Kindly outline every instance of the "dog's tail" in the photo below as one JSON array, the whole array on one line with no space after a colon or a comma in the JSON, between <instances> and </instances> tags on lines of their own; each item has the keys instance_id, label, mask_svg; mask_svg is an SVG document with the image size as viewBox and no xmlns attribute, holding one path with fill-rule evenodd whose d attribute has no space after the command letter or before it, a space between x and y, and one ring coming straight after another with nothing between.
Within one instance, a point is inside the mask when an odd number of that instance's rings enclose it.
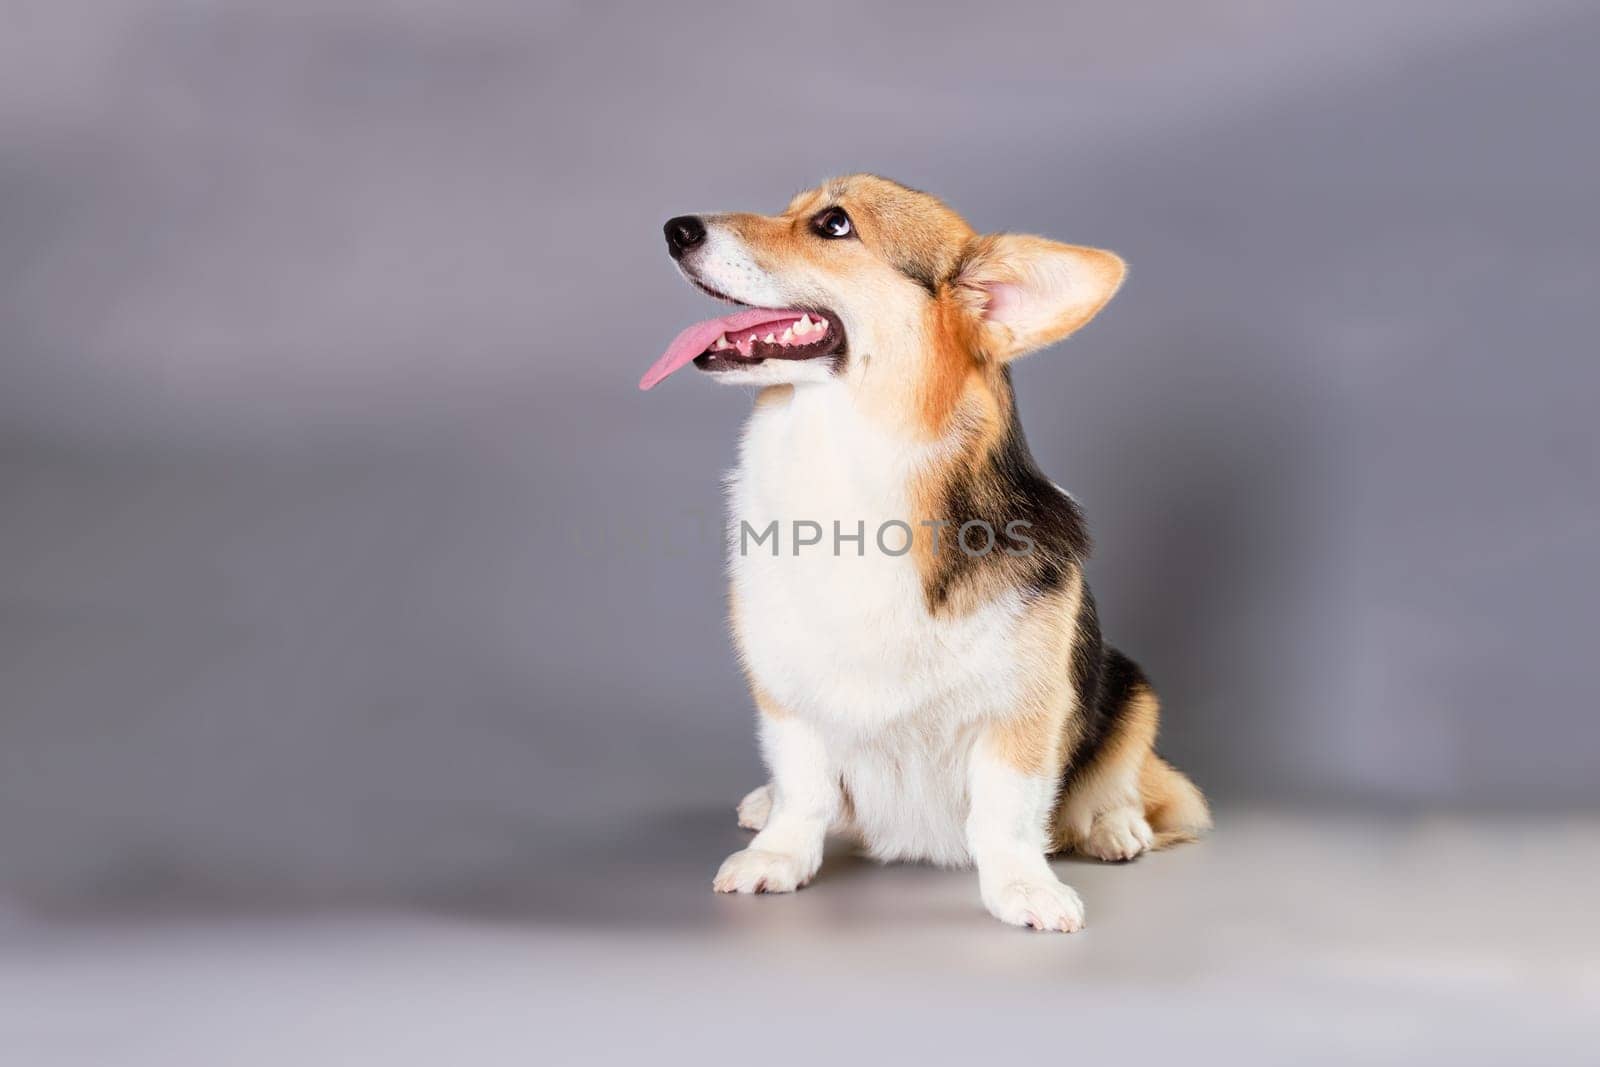
<instances>
[{"instance_id":1,"label":"dog's tail","mask_svg":"<svg viewBox=\"0 0 1600 1067\"><path fill-rule=\"evenodd\" d=\"M1155 834L1153 848L1159 849L1194 840L1213 825L1208 803L1196 785L1186 776L1151 750L1142 765L1139 785L1146 818Z\"/></svg>"}]
</instances>

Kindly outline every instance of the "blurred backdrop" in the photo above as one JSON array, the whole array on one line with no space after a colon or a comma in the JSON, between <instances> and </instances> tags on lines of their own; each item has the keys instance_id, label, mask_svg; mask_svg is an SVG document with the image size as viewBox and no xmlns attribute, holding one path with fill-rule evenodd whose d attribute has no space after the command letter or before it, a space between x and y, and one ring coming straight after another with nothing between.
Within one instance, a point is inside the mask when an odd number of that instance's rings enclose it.
<instances>
[{"instance_id":1,"label":"blurred backdrop","mask_svg":"<svg viewBox=\"0 0 1600 1067\"><path fill-rule=\"evenodd\" d=\"M0 38L0 890L25 904L60 908L208 899L278 902L520 890L562 896L536 875L547 858L641 825L665 856L674 826L718 819L760 776L747 697L723 632L717 490L749 398L684 376L645 396L635 382L674 333L710 306L671 271L659 233L666 216L696 209L778 210L792 193L835 173L871 169L942 195L982 230L1022 230L1115 249L1133 265L1129 284L1091 329L1018 367L1023 419L1040 464L1086 506L1099 545L1092 571L1109 636L1147 665L1169 706L1163 748L1224 804L1408 809L1591 809L1600 801L1595 328L1600 10L1579 0L1337 2L632 4L448 0L221 3L11 1ZM722 850L693 855L696 893Z\"/></svg>"}]
</instances>

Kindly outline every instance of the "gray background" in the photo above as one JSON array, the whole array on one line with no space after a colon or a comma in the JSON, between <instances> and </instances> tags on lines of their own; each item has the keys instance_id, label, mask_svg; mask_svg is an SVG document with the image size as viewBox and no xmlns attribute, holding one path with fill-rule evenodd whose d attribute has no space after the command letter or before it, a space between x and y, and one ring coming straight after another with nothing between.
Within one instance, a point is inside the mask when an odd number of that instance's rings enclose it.
<instances>
[{"instance_id":1,"label":"gray background","mask_svg":"<svg viewBox=\"0 0 1600 1067\"><path fill-rule=\"evenodd\" d=\"M1024 422L1041 465L1086 505L1100 546L1092 571L1108 633L1154 675L1169 706L1164 749L1223 803L1592 809L1600 797L1595 640L1600 508L1594 416L1600 10L1577 1L1340 3L624 5L472 2L50 3L6 3L0 43L0 889L31 906L433 898L564 911L596 907L590 888L544 876L624 854L647 871L710 877L734 799L759 779L747 701L722 631L717 488L748 400L685 375L644 396L634 383L678 328L711 308L669 269L658 229L665 216L701 208L777 211L794 191L840 171L874 170L940 193L982 229L1019 229L1116 249L1133 264L1129 285L1093 327L1018 368Z\"/></svg>"}]
</instances>

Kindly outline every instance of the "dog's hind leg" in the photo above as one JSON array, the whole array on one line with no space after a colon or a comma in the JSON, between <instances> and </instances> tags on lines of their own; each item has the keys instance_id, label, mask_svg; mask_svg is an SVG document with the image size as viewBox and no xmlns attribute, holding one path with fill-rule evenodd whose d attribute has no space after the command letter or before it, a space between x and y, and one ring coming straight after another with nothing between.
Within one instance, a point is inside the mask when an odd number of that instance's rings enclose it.
<instances>
[{"instance_id":1,"label":"dog's hind leg","mask_svg":"<svg viewBox=\"0 0 1600 1067\"><path fill-rule=\"evenodd\" d=\"M1136 665L1114 650L1107 650L1107 684L1099 693L1104 724L1097 744L1083 763L1069 770L1056 822L1057 846L1108 861L1130 860L1147 850L1191 840L1211 825L1209 810L1201 793L1188 779L1155 753L1154 746L1159 720L1159 703L1153 690Z\"/></svg>"}]
</instances>

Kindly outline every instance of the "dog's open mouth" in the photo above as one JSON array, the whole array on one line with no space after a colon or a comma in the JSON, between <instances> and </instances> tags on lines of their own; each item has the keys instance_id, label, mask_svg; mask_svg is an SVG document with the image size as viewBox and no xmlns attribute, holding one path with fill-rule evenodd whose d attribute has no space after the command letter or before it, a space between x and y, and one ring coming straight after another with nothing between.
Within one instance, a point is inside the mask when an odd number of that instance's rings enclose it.
<instances>
[{"instance_id":1,"label":"dog's open mouth","mask_svg":"<svg viewBox=\"0 0 1600 1067\"><path fill-rule=\"evenodd\" d=\"M640 381L640 389L647 390L691 361L701 370L715 372L759 365L769 360L806 360L840 356L844 350L844 331L830 312L810 309L772 309L750 308L728 316L697 323L682 331Z\"/></svg>"},{"instance_id":2,"label":"dog's open mouth","mask_svg":"<svg viewBox=\"0 0 1600 1067\"><path fill-rule=\"evenodd\" d=\"M793 311L784 311L776 318L754 325L723 332L693 361L697 369L715 371L759 364L769 359L784 360L803 360L835 355L841 348L842 332L831 316L821 313L814 315L803 310L796 319Z\"/></svg>"}]
</instances>

